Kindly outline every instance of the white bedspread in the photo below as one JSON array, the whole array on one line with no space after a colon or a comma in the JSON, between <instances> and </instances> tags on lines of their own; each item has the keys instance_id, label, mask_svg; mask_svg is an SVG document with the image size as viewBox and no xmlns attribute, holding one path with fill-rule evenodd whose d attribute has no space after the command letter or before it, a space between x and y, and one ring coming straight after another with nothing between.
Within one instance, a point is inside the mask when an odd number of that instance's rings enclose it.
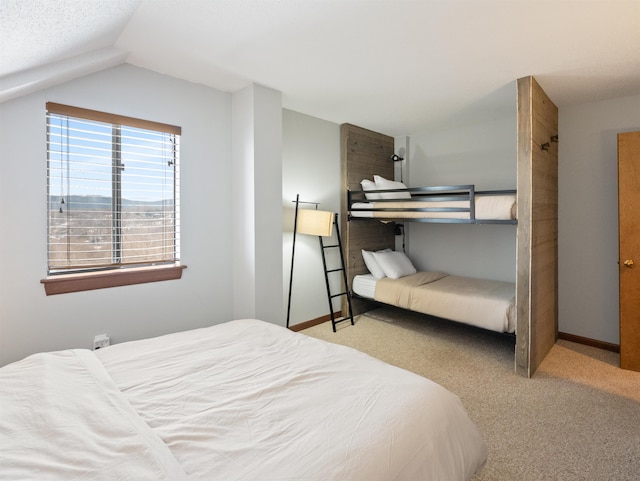
<instances>
[{"instance_id":1,"label":"white bedspread","mask_svg":"<svg viewBox=\"0 0 640 481\"><path fill-rule=\"evenodd\" d=\"M164 443L137 415L113 383L91 351L72 350L34 355L0 369L0 480L7 481L81 481L121 480L142 481L187 481L186 475Z\"/></svg>"},{"instance_id":2,"label":"white bedspread","mask_svg":"<svg viewBox=\"0 0 640 481\"><path fill-rule=\"evenodd\" d=\"M141 341L118 344L98 351L72 350L39 354L0 368L0 480L75 481L374 481L467 480L485 463L487 452L484 441L456 395L429 380L384 363L352 349L321 341L258 320L242 320Z\"/></svg>"},{"instance_id":3,"label":"white bedspread","mask_svg":"<svg viewBox=\"0 0 640 481\"><path fill-rule=\"evenodd\" d=\"M241 320L202 329L108 347L96 353L115 383L141 417L163 440L192 480L247 481L305 480L326 481L371 481L468 480L484 463L487 453L481 434L468 417L462 404L457 396L429 380L379 361L357 351L291 332L278 326L255 320Z\"/></svg>"}]
</instances>

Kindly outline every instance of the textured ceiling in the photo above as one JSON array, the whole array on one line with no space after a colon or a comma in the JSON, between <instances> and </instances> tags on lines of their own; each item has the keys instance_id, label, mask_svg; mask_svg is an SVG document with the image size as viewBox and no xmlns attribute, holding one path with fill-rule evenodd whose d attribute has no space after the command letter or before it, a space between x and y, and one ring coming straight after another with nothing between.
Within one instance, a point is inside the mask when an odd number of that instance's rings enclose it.
<instances>
[{"instance_id":1,"label":"textured ceiling","mask_svg":"<svg viewBox=\"0 0 640 481\"><path fill-rule=\"evenodd\" d=\"M640 93L640 0L573 1L553 0L462 1L453 0L0 0L0 101L28 92L28 86L44 86L125 62L230 92L254 82L283 92L283 107L339 123L349 122L393 135L408 134L453 122L503 114L515 108L513 80L533 74L559 108L566 105Z\"/></svg>"}]
</instances>

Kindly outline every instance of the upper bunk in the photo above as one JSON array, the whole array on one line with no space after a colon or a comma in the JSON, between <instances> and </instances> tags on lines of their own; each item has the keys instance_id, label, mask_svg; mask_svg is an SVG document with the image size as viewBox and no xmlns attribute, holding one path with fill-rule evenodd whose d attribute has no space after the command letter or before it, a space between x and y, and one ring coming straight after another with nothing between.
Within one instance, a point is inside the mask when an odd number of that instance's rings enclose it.
<instances>
[{"instance_id":1,"label":"upper bunk","mask_svg":"<svg viewBox=\"0 0 640 481\"><path fill-rule=\"evenodd\" d=\"M503 190L488 190L476 191L474 184L407 188L400 182L389 181L376 175L375 182L364 179L361 183L363 190L347 190L347 198L348 220L373 219L384 222L417 222L483 224L517 224L517 198L515 189Z\"/></svg>"}]
</instances>

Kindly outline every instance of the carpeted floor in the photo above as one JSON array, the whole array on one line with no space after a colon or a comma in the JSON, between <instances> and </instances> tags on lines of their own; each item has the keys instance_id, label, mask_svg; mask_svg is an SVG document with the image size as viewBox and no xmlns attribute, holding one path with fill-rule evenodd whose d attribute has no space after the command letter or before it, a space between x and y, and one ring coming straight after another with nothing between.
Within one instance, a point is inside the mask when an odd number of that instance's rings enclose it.
<instances>
[{"instance_id":1,"label":"carpeted floor","mask_svg":"<svg viewBox=\"0 0 640 481\"><path fill-rule=\"evenodd\" d=\"M527 379L514 374L514 337L473 328L393 308L384 307L357 317L355 327L345 324L333 333L329 322L301 331L308 335L355 348L391 364L407 369L437 382L460 396L471 417L483 433L489 448L489 458L484 468L472 481L503 481L556 480L560 481L640 480L640 373L618 369L619 356L614 353L565 341L558 341L533 377Z\"/></svg>"}]
</instances>

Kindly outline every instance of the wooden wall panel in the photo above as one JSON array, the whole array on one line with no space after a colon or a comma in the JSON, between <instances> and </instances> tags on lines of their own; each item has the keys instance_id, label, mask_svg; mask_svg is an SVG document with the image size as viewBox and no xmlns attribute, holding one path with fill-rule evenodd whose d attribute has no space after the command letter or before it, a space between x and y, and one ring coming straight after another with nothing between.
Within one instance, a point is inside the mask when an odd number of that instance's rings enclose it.
<instances>
[{"instance_id":1,"label":"wooden wall panel","mask_svg":"<svg viewBox=\"0 0 640 481\"><path fill-rule=\"evenodd\" d=\"M532 375L556 341L558 328L557 321L558 306L557 265L557 223L558 201L557 161L558 110L532 76L518 79L517 85L518 95L517 129L518 135L518 218L516 296L517 310L516 351L516 372L527 377Z\"/></svg>"},{"instance_id":2,"label":"wooden wall panel","mask_svg":"<svg viewBox=\"0 0 640 481\"><path fill-rule=\"evenodd\" d=\"M346 190L361 191L361 179L372 179L374 174L380 175L388 179L393 179L394 173L394 164L390 159L394 152L394 138L349 124L342 124L341 129L342 153L342 171L343 193L341 215L341 229L345 251L346 272L350 290L354 275L363 274L368 272L362 259L361 250L376 250L395 247L394 223L386 224L377 222L357 221L348 221L347 202ZM354 299L352 303L354 315L370 310L375 305L369 302ZM346 312L344 304L342 312Z\"/></svg>"}]
</instances>

